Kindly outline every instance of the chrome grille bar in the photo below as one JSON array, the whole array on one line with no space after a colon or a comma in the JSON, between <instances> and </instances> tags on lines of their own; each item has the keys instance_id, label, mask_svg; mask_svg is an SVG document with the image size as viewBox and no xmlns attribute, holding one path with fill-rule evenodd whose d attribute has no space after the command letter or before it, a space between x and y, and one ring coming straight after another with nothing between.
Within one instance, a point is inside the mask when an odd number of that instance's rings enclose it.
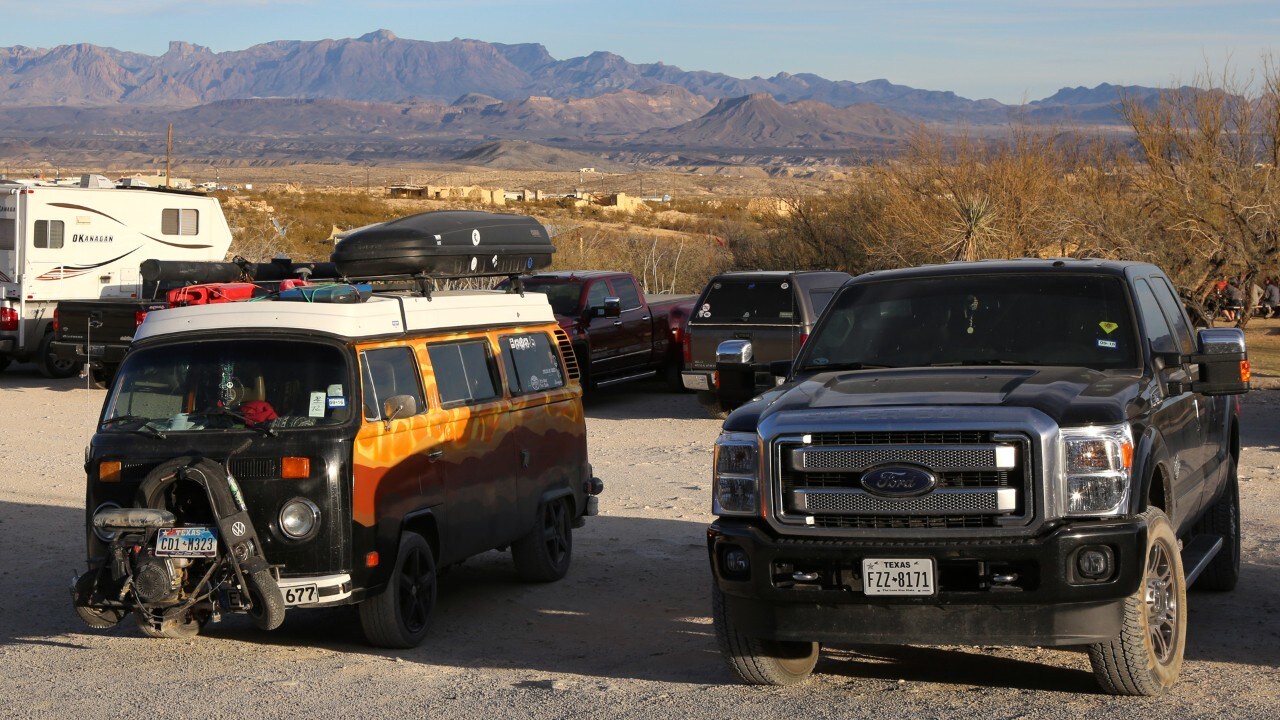
<instances>
[{"instance_id":1,"label":"chrome grille bar","mask_svg":"<svg viewBox=\"0 0 1280 720\"><path fill-rule=\"evenodd\" d=\"M936 472L1014 468L1016 461L1016 447L989 445L894 446L798 447L790 451L791 466L799 472L844 472L859 471L889 463L904 463L922 466Z\"/></svg>"},{"instance_id":2,"label":"chrome grille bar","mask_svg":"<svg viewBox=\"0 0 1280 720\"><path fill-rule=\"evenodd\" d=\"M798 489L789 493L791 510L802 513L888 515L908 515L942 513L953 515L974 514L1014 513L1017 505L1017 490L1013 488L966 488L962 489L940 489L921 496L905 498L889 498L875 495L860 489Z\"/></svg>"}]
</instances>

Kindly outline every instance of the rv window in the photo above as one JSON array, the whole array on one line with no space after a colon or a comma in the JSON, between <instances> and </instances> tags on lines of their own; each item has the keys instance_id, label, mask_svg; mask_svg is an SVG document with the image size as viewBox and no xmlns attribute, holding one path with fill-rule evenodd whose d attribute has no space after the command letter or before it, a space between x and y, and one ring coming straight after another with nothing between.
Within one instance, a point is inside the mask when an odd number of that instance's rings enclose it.
<instances>
[{"instance_id":1,"label":"rv window","mask_svg":"<svg viewBox=\"0 0 1280 720\"><path fill-rule=\"evenodd\" d=\"M55 249L62 248L64 240L64 221L58 221L36 220L35 225L34 247L38 248Z\"/></svg>"},{"instance_id":2,"label":"rv window","mask_svg":"<svg viewBox=\"0 0 1280 720\"><path fill-rule=\"evenodd\" d=\"M415 399L419 414L427 409L422 393L418 366L412 349L405 347L390 347L361 352L363 401L365 418L371 420L381 419L383 406L386 400L396 395L410 395Z\"/></svg>"},{"instance_id":3,"label":"rv window","mask_svg":"<svg viewBox=\"0 0 1280 720\"><path fill-rule=\"evenodd\" d=\"M195 209L170 209L162 209L162 224L161 233L167 235L184 235L193 236L198 234L198 219L199 211Z\"/></svg>"},{"instance_id":4,"label":"rv window","mask_svg":"<svg viewBox=\"0 0 1280 720\"><path fill-rule=\"evenodd\" d=\"M0 251L11 251L15 250L16 244L16 221L12 219L2 219L0 222Z\"/></svg>"},{"instance_id":5,"label":"rv window","mask_svg":"<svg viewBox=\"0 0 1280 720\"><path fill-rule=\"evenodd\" d=\"M489 345L484 339L479 340L428 346L428 351L436 382L437 389L442 404L458 403L467 404L493 399L499 394L490 357Z\"/></svg>"},{"instance_id":6,"label":"rv window","mask_svg":"<svg viewBox=\"0 0 1280 720\"><path fill-rule=\"evenodd\" d=\"M517 395L550 390L565 385L558 354L545 333L534 333L525 335L505 336L500 339L500 346L508 379L508 385L512 395Z\"/></svg>"}]
</instances>

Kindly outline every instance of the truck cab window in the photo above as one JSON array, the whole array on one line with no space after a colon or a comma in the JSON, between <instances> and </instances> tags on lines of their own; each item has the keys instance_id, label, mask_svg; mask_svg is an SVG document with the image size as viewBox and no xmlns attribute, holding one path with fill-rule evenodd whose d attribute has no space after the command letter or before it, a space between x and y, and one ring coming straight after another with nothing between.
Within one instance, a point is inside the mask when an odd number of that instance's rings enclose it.
<instances>
[{"instance_id":1,"label":"truck cab window","mask_svg":"<svg viewBox=\"0 0 1280 720\"><path fill-rule=\"evenodd\" d=\"M614 278L612 281L614 291L620 302L622 311L632 310L640 307L640 298L639 293L635 284L630 278Z\"/></svg>"},{"instance_id":2,"label":"truck cab window","mask_svg":"<svg viewBox=\"0 0 1280 720\"><path fill-rule=\"evenodd\" d=\"M36 220L35 224L34 243L35 248L52 249L62 248L64 244L64 225L63 221Z\"/></svg>"},{"instance_id":3,"label":"truck cab window","mask_svg":"<svg viewBox=\"0 0 1280 720\"><path fill-rule=\"evenodd\" d=\"M470 404L493 399L499 395L498 387L487 341L480 339L474 341L429 345L428 352L435 377L437 389L442 404Z\"/></svg>"},{"instance_id":4,"label":"truck cab window","mask_svg":"<svg viewBox=\"0 0 1280 720\"><path fill-rule=\"evenodd\" d=\"M1149 284L1145 279L1139 279L1134 285L1140 311L1143 317L1145 332L1153 352L1166 353L1177 353L1179 349L1169 325Z\"/></svg>"},{"instance_id":5,"label":"truck cab window","mask_svg":"<svg viewBox=\"0 0 1280 720\"><path fill-rule=\"evenodd\" d=\"M383 405L388 398L398 395L410 395L416 402L419 413L426 410L417 363L411 347L390 347L361 352L362 378L365 418L371 420L381 419Z\"/></svg>"},{"instance_id":6,"label":"truck cab window","mask_svg":"<svg viewBox=\"0 0 1280 720\"><path fill-rule=\"evenodd\" d=\"M605 299L608 295L609 290L606 282L602 281L598 281L591 284L588 292L587 309L603 308Z\"/></svg>"}]
</instances>

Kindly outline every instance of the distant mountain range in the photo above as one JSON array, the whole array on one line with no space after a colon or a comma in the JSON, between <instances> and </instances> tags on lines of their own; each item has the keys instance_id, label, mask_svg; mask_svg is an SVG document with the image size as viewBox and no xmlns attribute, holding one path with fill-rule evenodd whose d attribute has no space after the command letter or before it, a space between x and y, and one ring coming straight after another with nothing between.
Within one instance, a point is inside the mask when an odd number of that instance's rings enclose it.
<instances>
[{"instance_id":1,"label":"distant mountain range","mask_svg":"<svg viewBox=\"0 0 1280 720\"><path fill-rule=\"evenodd\" d=\"M1006 124L1015 115L1024 121L1100 125L1121 123L1115 107L1122 93L1149 100L1158 89L1104 85L1066 90L1019 107L882 81L834 81L810 74L741 79L718 73L684 70L664 63L634 64L607 51L558 61L540 44L508 45L458 39L442 42L404 40L382 29L355 39L272 42L222 54L185 42L174 42L159 58L81 43L42 50L24 47L0 48L0 138L10 139L4 148L28 148L35 138L75 138L80 145L154 135L173 122L182 137L207 144L212 154L246 152L268 140L289 139L292 148L339 143L377 153L417 142L452 146L502 140L533 140L566 147L760 149L884 152L903 140L916 124L981 126Z\"/></svg>"}]
</instances>

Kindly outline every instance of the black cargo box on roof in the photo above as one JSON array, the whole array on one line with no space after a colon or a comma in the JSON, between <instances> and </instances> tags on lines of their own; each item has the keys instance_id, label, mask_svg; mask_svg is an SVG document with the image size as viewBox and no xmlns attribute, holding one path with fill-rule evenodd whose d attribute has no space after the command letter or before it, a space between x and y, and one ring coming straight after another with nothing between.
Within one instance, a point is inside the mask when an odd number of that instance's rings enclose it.
<instances>
[{"instance_id":1,"label":"black cargo box on roof","mask_svg":"<svg viewBox=\"0 0 1280 720\"><path fill-rule=\"evenodd\" d=\"M331 258L341 274L350 278L367 278L410 275L424 275L434 277L472 277L523 274L549 266L555 249L545 228L535 219L527 216L476 211L452 210L422 213L390 221L353 232L338 242Z\"/></svg>"}]
</instances>

